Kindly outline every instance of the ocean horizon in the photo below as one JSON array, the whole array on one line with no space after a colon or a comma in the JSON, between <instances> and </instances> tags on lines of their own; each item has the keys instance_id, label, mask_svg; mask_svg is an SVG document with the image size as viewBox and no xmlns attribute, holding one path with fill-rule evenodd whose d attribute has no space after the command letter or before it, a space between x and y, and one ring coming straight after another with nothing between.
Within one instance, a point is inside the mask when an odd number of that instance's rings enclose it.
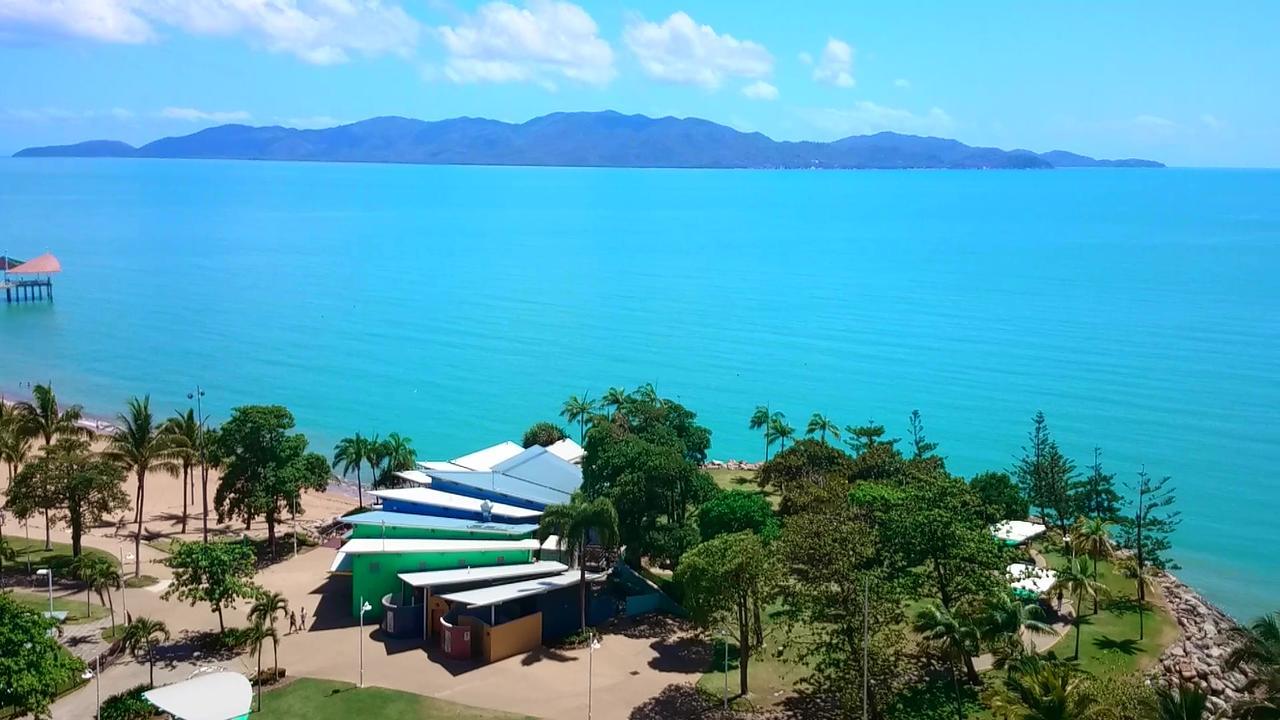
<instances>
[{"instance_id":1,"label":"ocean horizon","mask_svg":"<svg viewBox=\"0 0 1280 720\"><path fill-rule=\"evenodd\" d=\"M171 160L0 159L0 254L26 259L50 250L65 268L54 280L55 302L0 305L0 390L12 397L28 382L52 382L60 398L108 420L133 395L148 394L162 416L185 407L197 383L215 423L238 404L279 403L288 406L318 452L353 432L409 435L421 459L446 459L520 434L533 421L556 418L566 396L649 382L695 411L713 433L710 458L759 460L764 443L746 422L756 404L782 411L800 431L815 410L847 426L873 419L905 438L909 412L919 409L952 474L1010 469L1038 410L1082 473L1100 446L1105 468L1130 484L1140 469L1173 479L1184 521L1173 538L1179 576L1239 619L1270 611L1280 590L1271 548L1277 538L1275 469L1280 463L1280 335L1277 331L1280 257L1280 170L1092 169L1039 171L821 172L554 168Z\"/></svg>"}]
</instances>

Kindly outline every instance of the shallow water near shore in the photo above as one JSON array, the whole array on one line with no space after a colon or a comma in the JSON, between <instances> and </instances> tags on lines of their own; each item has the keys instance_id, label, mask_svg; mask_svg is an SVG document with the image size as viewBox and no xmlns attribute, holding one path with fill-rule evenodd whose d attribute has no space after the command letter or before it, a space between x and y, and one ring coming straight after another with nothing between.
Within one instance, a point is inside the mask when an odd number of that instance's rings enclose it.
<instances>
[{"instance_id":1,"label":"shallow water near shore","mask_svg":"<svg viewBox=\"0 0 1280 720\"><path fill-rule=\"evenodd\" d=\"M909 411L917 407L955 474L1010 467L1037 409L1044 409L1062 446L1083 468L1099 444L1107 467L1128 483L1143 463L1153 475L1173 475L1185 520L1174 540L1181 577L1239 618L1274 609L1280 588L1274 556L1280 458L1280 283L1280 172L1211 170L1066 170L1046 172L792 172L541 169L181 161L0 159L0 253L26 258L50 250L63 261L53 304L0 305L0 389L51 380L61 397L108 417L132 394L148 393L163 414L182 407L197 382L216 421L237 404L271 402L289 405L318 450L355 431L408 434L423 458L448 458L521 433L534 420L553 418L566 395L649 382L696 410L714 432L713 457L758 459L764 450L745 422L755 404L768 403L801 429L814 410L848 424L874 418L902 437Z\"/></svg>"}]
</instances>

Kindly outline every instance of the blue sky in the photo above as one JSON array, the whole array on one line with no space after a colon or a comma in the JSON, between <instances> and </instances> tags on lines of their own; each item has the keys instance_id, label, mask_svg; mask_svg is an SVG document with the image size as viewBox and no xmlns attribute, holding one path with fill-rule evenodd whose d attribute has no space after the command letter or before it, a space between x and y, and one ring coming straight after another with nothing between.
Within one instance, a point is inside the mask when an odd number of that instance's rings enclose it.
<instances>
[{"instance_id":1,"label":"blue sky","mask_svg":"<svg viewBox=\"0 0 1280 720\"><path fill-rule=\"evenodd\" d=\"M624 3L529 1L359 0L0 0L0 153L30 146L108 137L138 143L227 121L315 127L389 114L431 119L468 115L518 121L553 111L610 109L652 115L697 116L782 139L825 139L884 130L953 137L972 144L1045 150L1063 148L1103 157L1141 156L1181 165L1280 167L1280 2L930 2L870 3L824 0L785 3L641 0Z\"/></svg>"}]
</instances>

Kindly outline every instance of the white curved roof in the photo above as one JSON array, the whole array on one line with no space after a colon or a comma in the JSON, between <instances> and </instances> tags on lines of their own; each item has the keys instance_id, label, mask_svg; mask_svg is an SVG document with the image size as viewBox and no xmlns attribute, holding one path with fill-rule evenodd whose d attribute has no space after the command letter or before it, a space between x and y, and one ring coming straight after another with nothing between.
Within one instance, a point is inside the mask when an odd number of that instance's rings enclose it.
<instances>
[{"instance_id":1,"label":"white curved roof","mask_svg":"<svg viewBox=\"0 0 1280 720\"><path fill-rule=\"evenodd\" d=\"M230 720L247 715L251 709L252 691L249 681L243 676L234 672L218 672L198 676L187 680L146 691L143 695L160 709L180 720Z\"/></svg>"}]
</instances>

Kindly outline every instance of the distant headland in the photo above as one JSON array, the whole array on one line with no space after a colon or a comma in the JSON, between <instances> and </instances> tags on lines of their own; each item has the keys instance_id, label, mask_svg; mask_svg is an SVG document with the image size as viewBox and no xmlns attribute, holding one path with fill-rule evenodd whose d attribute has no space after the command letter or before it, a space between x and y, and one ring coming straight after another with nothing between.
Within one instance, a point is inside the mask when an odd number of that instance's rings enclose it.
<instances>
[{"instance_id":1,"label":"distant headland","mask_svg":"<svg viewBox=\"0 0 1280 720\"><path fill-rule=\"evenodd\" d=\"M871 135L857 135L830 142L776 141L758 132L748 133L701 119L629 115L606 111L555 113L516 124L471 117L426 121L397 117L379 117L324 129L298 129L276 126L219 125L184 136L163 138L138 147L112 140L93 140L70 145L25 148L14 157L100 157L406 163L426 164L656 168L795 169L1048 169L1066 167L1164 167L1162 163L1141 159L1103 160L1060 150L1042 153L965 145L957 140L883 132Z\"/></svg>"}]
</instances>

